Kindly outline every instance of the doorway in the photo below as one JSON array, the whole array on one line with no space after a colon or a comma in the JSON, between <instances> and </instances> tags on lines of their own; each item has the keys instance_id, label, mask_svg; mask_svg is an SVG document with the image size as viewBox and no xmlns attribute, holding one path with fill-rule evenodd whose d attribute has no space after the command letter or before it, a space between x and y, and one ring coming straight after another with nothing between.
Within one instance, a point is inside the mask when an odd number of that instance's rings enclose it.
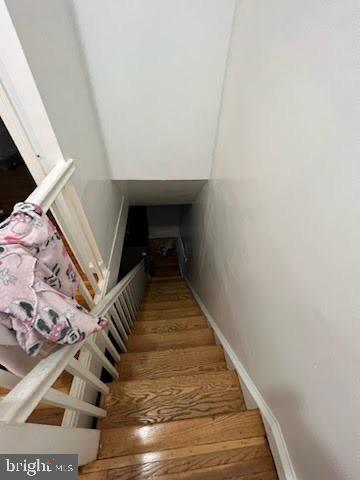
<instances>
[{"instance_id":1,"label":"doorway","mask_svg":"<svg viewBox=\"0 0 360 480\"><path fill-rule=\"evenodd\" d=\"M7 129L0 116L0 221L5 220L11 213L15 204L24 201L37 186Z\"/></svg>"}]
</instances>

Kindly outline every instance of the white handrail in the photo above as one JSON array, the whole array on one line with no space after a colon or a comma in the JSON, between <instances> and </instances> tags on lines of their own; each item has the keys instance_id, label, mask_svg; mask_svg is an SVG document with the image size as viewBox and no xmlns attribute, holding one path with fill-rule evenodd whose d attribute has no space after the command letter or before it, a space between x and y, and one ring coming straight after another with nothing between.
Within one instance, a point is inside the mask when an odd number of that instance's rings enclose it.
<instances>
[{"instance_id":1,"label":"white handrail","mask_svg":"<svg viewBox=\"0 0 360 480\"><path fill-rule=\"evenodd\" d=\"M74 398L64 393L53 388L50 388L44 395L42 399L43 403L58 407L62 407L66 406L66 408L81 412L81 413L91 415L99 418L106 416L106 411L100 408L83 401ZM9 372L0 371L0 375L1 383L4 388L13 389L22 379Z\"/></svg>"},{"instance_id":2,"label":"white handrail","mask_svg":"<svg viewBox=\"0 0 360 480\"><path fill-rule=\"evenodd\" d=\"M81 216L74 217L74 202L75 195L73 189L69 188L69 181L75 170L75 166L73 160L69 159L58 162L43 180L29 196L26 201L40 206L46 214L51 206L54 211L55 216L60 223L67 224L69 228L65 229L64 234L72 248L83 270L96 293L100 294L99 284L89 266L94 265L100 280L103 280L103 271L98 267L99 261L98 256L93 258L91 256L94 250L93 243L89 244L89 231L82 228L82 234L76 231L79 227L79 222L82 226L85 222ZM86 288L82 282L81 286L82 290L85 294L86 300L89 301L89 294L86 293ZM85 252L79 248L80 244L87 253L87 258ZM65 192L69 198L64 197ZM76 202L77 210L80 208ZM66 217L66 221L60 221Z\"/></svg>"},{"instance_id":3,"label":"white handrail","mask_svg":"<svg viewBox=\"0 0 360 480\"><path fill-rule=\"evenodd\" d=\"M144 262L142 259L133 269L118 282L116 286L115 286L107 293L99 304L95 306L93 310L92 309L92 314L96 316L101 314L102 316L107 312L110 307L118 297L122 291L132 279L136 274L144 266Z\"/></svg>"},{"instance_id":4,"label":"white handrail","mask_svg":"<svg viewBox=\"0 0 360 480\"><path fill-rule=\"evenodd\" d=\"M84 346L90 349L93 354L95 354L102 364L113 376L117 377L118 373L111 363L104 355L96 344L93 335L87 340L72 346L64 346L41 361L7 394L0 404L0 421L17 422L25 422L26 420L39 403L45 398L53 384L67 366L70 366L70 371L80 375L85 381L92 377L81 372L74 357L78 350ZM92 314L97 315L104 315L111 307L119 296L129 284L139 273L143 267L143 261L142 261L111 290L92 310ZM70 408L69 403L65 401L64 397L58 396L59 403L65 408ZM92 386L96 386L94 381L91 381ZM140 285L140 289L143 289L143 285ZM92 412L96 411L89 407ZM103 339L105 334L102 334Z\"/></svg>"},{"instance_id":5,"label":"white handrail","mask_svg":"<svg viewBox=\"0 0 360 480\"><path fill-rule=\"evenodd\" d=\"M74 161L70 159L67 161L62 161L56 164L56 165L44 179L41 183L29 196L26 201L27 202L41 206L44 212L47 212L71 177L75 170Z\"/></svg>"},{"instance_id":6,"label":"white handrail","mask_svg":"<svg viewBox=\"0 0 360 480\"><path fill-rule=\"evenodd\" d=\"M95 404L97 391L106 395L110 389L100 378L102 368L106 369L112 377L117 378L119 374L116 367L105 354L105 350L110 354L114 362L120 361L120 352L126 352L126 342L137 313L146 283L146 278L144 261L139 262L109 293L105 294L107 271L79 200L71 183L71 177L75 169L73 160L60 160L25 201L41 206L45 214L50 207L78 262L95 292L95 298L82 279L79 289L94 316L106 316L109 321L108 328L75 345L59 347L55 352L40 361L22 380L8 372L0 372L0 385L10 389L9 393L2 397L0 403L0 440L4 434L12 437L22 432L18 443L12 441L12 453L48 451L48 444L55 451L60 452L67 448L69 452L79 453L80 464L95 459L99 438L99 434L90 429L78 428L82 426L90 426L91 417L106 417L106 411ZM31 424L31 429L38 434L33 446L27 444L22 439L28 438L30 425L24 423L41 401L65 409L61 427ZM54 383L64 370L74 376L69 395L53 388ZM0 453L4 453L4 443L0 442ZM78 361L74 356L79 350L80 354Z\"/></svg>"}]
</instances>

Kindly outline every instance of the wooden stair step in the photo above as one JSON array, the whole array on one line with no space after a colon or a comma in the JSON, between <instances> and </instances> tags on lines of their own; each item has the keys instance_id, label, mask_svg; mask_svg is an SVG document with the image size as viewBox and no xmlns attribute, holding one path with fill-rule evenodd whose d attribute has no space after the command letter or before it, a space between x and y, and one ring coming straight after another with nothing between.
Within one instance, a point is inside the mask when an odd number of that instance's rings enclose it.
<instances>
[{"instance_id":1,"label":"wooden stair step","mask_svg":"<svg viewBox=\"0 0 360 480\"><path fill-rule=\"evenodd\" d=\"M170 255L166 257L163 257L159 256L151 258L152 265L156 266L157 267L164 267L162 266L169 267L167 266L174 267L178 267L179 263L176 255Z\"/></svg>"},{"instance_id":2,"label":"wooden stair step","mask_svg":"<svg viewBox=\"0 0 360 480\"><path fill-rule=\"evenodd\" d=\"M108 471L100 471L98 472L82 473L78 474L78 480L107 480L108 478Z\"/></svg>"},{"instance_id":3,"label":"wooden stair step","mask_svg":"<svg viewBox=\"0 0 360 480\"><path fill-rule=\"evenodd\" d=\"M225 371L227 368L222 348L217 345L211 345L192 348L186 348L180 349L133 353L128 353L122 356L121 361L117 366L120 376L120 380L148 379L155 378L163 378L181 375L192 375L211 372L212 371Z\"/></svg>"},{"instance_id":4,"label":"wooden stair step","mask_svg":"<svg viewBox=\"0 0 360 480\"><path fill-rule=\"evenodd\" d=\"M165 290L158 292L149 293L145 293L143 298L143 302L169 302L179 300L187 300L190 298L194 298L193 294L188 290L183 289L179 290Z\"/></svg>"},{"instance_id":5,"label":"wooden stair step","mask_svg":"<svg viewBox=\"0 0 360 480\"><path fill-rule=\"evenodd\" d=\"M264 437L265 433L260 414L256 409L250 411L240 412L175 421L143 426L137 425L105 429L101 433L101 439L98 459L127 455L133 455L198 445L205 445L210 443L244 439L254 437Z\"/></svg>"},{"instance_id":6,"label":"wooden stair step","mask_svg":"<svg viewBox=\"0 0 360 480\"><path fill-rule=\"evenodd\" d=\"M142 471L140 478L136 473L136 478L132 473L127 476L123 476L121 472L118 472L111 474L111 471L100 471L102 472L97 472L81 474L78 477L79 480L108 480L111 478L112 480L117 479L123 479L133 480L141 478L146 478ZM235 476L231 475L231 477L227 476L217 477L216 478L231 480L278 480L278 477L274 468L270 471L251 474L247 474L239 476ZM209 474L205 474L205 476L201 473L197 480L206 480L210 479L215 480L214 477L209 477ZM173 477L166 476L155 477L160 480L173 479L179 478L177 476ZM187 478L191 480L194 478L191 471L191 475L187 477L181 477L182 479ZM226 475L226 471L222 473ZM156 478L152 476L148 478Z\"/></svg>"},{"instance_id":7,"label":"wooden stair step","mask_svg":"<svg viewBox=\"0 0 360 480\"><path fill-rule=\"evenodd\" d=\"M181 276L176 261L176 252L164 259L156 253L157 246L165 239L151 241L153 278L147 286L132 334L128 341L128 351L117 366L120 378L110 385L110 394L101 398L102 405L107 411L107 417L98 421L98 426L101 430L100 448L97 460L81 468L79 479L86 480L145 479L176 480L277 480L277 476L260 414L257 410L246 411L244 399L236 373L227 369L222 347L215 344L214 335L187 284Z\"/></svg>"},{"instance_id":8,"label":"wooden stair step","mask_svg":"<svg viewBox=\"0 0 360 480\"><path fill-rule=\"evenodd\" d=\"M160 284L169 283L186 283L181 275L175 275L177 276L159 277L153 277L152 276L150 284L151 283L159 282Z\"/></svg>"},{"instance_id":9,"label":"wooden stair step","mask_svg":"<svg viewBox=\"0 0 360 480\"><path fill-rule=\"evenodd\" d=\"M41 424L48 425L57 426L61 426L65 410L64 408L46 405L44 407L36 408L27 419L27 423Z\"/></svg>"},{"instance_id":10,"label":"wooden stair step","mask_svg":"<svg viewBox=\"0 0 360 480\"><path fill-rule=\"evenodd\" d=\"M152 273L154 277L161 278L177 277L179 274L179 272L172 271L168 270L169 271L156 271L153 273Z\"/></svg>"},{"instance_id":11,"label":"wooden stair step","mask_svg":"<svg viewBox=\"0 0 360 480\"><path fill-rule=\"evenodd\" d=\"M139 321L135 322L133 332L135 334L158 333L164 333L181 331L188 330L197 330L203 328L207 328L207 323L204 317L200 316L195 316L191 317L177 319L158 320L148 321Z\"/></svg>"},{"instance_id":12,"label":"wooden stair step","mask_svg":"<svg viewBox=\"0 0 360 480\"><path fill-rule=\"evenodd\" d=\"M170 280L169 280L165 278L151 278L147 285L147 288L153 289L158 288L160 289L165 288L171 288L188 287L188 285L184 278L180 276L175 278L171 276Z\"/></svg>"},{"instance_id":13,"label":"wooden stair step","mask_svg":"<svg viewBox=\"0 0 360 480\"><path fill-rule=\"evenodd\" d=\"M224 371L188 376L179 376L166 378L128 381L123 382L119 381L112 383L110 387L110 393L104 398L104 407L109 414L99 422L100 429L133 424L150 424L238 411L245 409L244 401L236 373L231 371Z\"/></svg>"},{"instance_id":14,"label":"wooden stair step","mask_svg":"<svg viewBox=\"0 0 360 480\"><path fill-rule=\"evenodd\" d=\"M127 346L129 352L159 350L166 350L174 348L182 348L206 345L211 345L215 343L213 332L209 328L205 328L194 331L187 331L167 333L147 334L134 334L130 335Z\"/></svg>"},{"instance_id":15,"label":"wooden stair step","mask_svg":"<svg viewBox=\"0 0 360 480\"><path fill-rule=\"evenodd\" d=\"M137 316L137 321L157 320L175 318L183 318L191 316L203 315L200 309L197 305L191 307L170 309L171 310L150 310L140 311Z\"/></svg>"},{"instance_id":16,"label":"wooden stair step","mask_svg":"<svg viewBox=\"0 0 360 480\"><path fill-rule=\"evenodd\" d=\"M161 287L156 288L156 287L148 287L144 293L144 298L160 295L167 295L181 293L179 294L186 293L191 293L191 290L185 285L179 284L175 284L175 285L170 283L169 285L165 285Z\"/></svg>"},{"instance_id":17,"label":"wooden stair step","mask_svg":"<svg viewBox=\"0 0 360 480\"><path fill-rule=\"evenodd\" d=\"M148 294L145 294L143 298L143 303L169 302L185 300L192 299L194 298L190 291L183 291L181 292L177 291L172 292L160 292Z\"/></svg>"},{"instance_id":18,"label":"wooden stair step","mask_svg":"<svg viewBox=\"0 0 360 480\"><path fill-rule=\"evenodd\" d=\"M199 455L222 451L227 452L237 449L246 449L256 447L262 450L268 444L265 436L253 436L253 437L211 442L199 445L183 446L176 448L163 449L157 451L137 453L133 454L100 458L81 467L81 474L100 472L106 470L115 469L132 465L136 465L142 462L155 461L164 461L174 459L186 458ZM120 431L123 429L116 429Z\"/></svg>"},{"instance_id":19,"label":"wooden stair step","mask_svg":"<svg viewBox=\"0 0 360 480\"><path fill-rule=\"evenodd\" d=\"M191 299L179 300L165 301L149 302L145 301L141 303L140 307L140 311L155 310L161 310L180 309L189 307L198 306L194 298L189 298Z\"/></svg>"},{"instance_id":20,"label":"wooden stair step","mask_svg":"<svg viewBox=\"0 0 360 480\"><path fill-rule=\"evenodd\" d=\"M180 272L179 265L166 265L152 264L152 271L154 276L157 277L163 277L163 276L167 277L176 276L180 275Z\"/></svg>"},{"instance_id":21,"label":"wooden stair step","mask_svg":"<svg viewBox=\"0 0 360 480\"><path fill-rule=\"evenodd\" d=\"M158 272L166 274L165 273L165 272L171 275L173 275L173 271L174 273L175 271L177 276L180 275L180 271L178 263L170 261L165 263L157 262L152 262L151 267L153 276L154 274L156 277Z\"/></svg>"},{"instance_id":22,"label":"wooden stair step","mask_svg":"<svg viewBox=\"0 0 360 480\"><path fill-rule=\"evenodd\" d=\"M238 477L255 473L267 472L274 468L269 450L264 437L256 437L252 439L244 439L227 442L222 442L203 445L153 452L149 455L133 455L95 461L85 467L82 472L100 473L108 469L108 479L160 478L179 479L184 478L215 479L232 478L234 473Z\"/></svg>"}]
</instances>

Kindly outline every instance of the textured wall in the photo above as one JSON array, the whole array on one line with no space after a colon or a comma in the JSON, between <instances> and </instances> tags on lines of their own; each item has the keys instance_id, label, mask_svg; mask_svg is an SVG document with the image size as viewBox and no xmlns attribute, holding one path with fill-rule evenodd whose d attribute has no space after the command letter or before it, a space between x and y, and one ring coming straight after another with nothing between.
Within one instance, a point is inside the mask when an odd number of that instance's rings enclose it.
<instances>
[{"instance_id":1,"label":"textured wall","mask_svg":"<svg viewBox=\"0 0 360 480\"><path fill-rule=\"evenodd\" d=\"M359 297L360 263L359 249L360 241L359 201L360 153L359 129L360 119L360 51L359 34L360 6L358 1L290 0L242 0L238 5L227 74L215 157L211 179L184 220L182 230L190 260L189 279L250 374L281 425L299 480L356 480L360 478L359 447L359 420L360 308Z\"/></svg>"}]
</instances>

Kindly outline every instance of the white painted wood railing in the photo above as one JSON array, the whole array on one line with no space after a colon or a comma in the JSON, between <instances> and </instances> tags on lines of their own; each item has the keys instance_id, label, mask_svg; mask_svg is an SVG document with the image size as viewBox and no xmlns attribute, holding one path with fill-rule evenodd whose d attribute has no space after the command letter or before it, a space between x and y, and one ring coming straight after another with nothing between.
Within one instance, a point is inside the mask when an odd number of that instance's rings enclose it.
<instances>
[{"instance_id":1,"label":"white painted wood railing","mask_svg":"<svg viewBox=\"0 0 360 480\"><path fill-rule=\"evenodd\" d=\"M57 221L76 257L81 268L88 278L96 294L94 300L83 281L80 289L86 301L91 307L91 314L108 317L109 323L106 331L102 331L75 345L59 347L55 352L43 359L22 379L9 372L0 371L0 386L11 391L0 401L0 453L78 453L80 465L95 459L99 443L99 431L91 428L82 428L83 424L90 427L93 417L100 418L106 416L106 411L95 404L99 393L106 394L109 390L108 386L100 379L103 368L114 378L119 376L114 364L120 360L120 353L126 351L125 344L136 316L146 283L146 276L143 260L132 270L109 292L105 294L104 287L104 277L97 254L98 249L90 244L95 242L92 236L88 237L89 232L78 218L79 209L74 208L74 196L65 189L75 167L72 161L58 163L29 197L27 201L38 204L46 211L51 207ZM65 409L62 426L37 425L25 422L40 402ZM69 395L51 387L64 370L74 376ZM74 356L80 351L78 359ZM105 352L110 354L111 361Z\"/></svg>"}]
</instances>

